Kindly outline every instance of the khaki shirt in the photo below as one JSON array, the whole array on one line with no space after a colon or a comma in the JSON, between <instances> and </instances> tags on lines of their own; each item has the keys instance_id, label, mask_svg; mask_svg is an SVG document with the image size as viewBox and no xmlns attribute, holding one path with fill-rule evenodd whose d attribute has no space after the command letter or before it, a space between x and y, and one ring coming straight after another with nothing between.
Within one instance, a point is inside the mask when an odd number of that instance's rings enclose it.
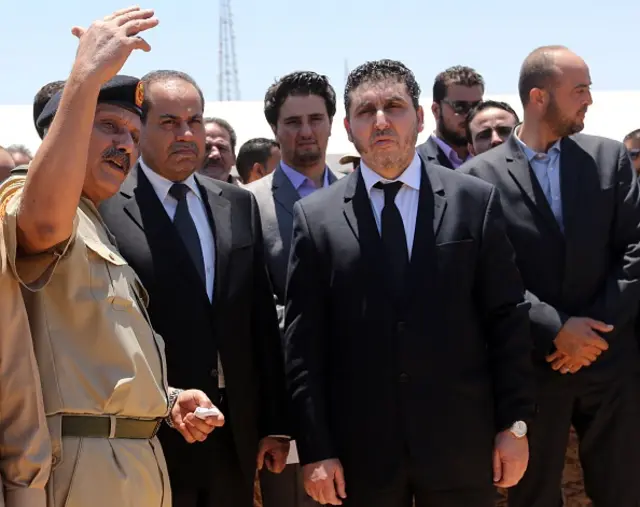
<instances>
[{"instance_id":1,"label":"khaki shirt","mask_svg":"<svg viewBox=\"0 0 640 507\"><path fill-rule=\"evenodd\" d=\"M0 243L0 479L0 506L13 507L37 507L46 505L45 487L51 468L51 448L44 411L40 379L34 353L27 315L19 284L12 275L8 265L4 243Z\"/></svg>"},{"instance_id":2,"label":"khaki shirt","mask_svg":"<svg viewBox=\"0 0 640 507\"><path fill-rule=\"evenodd\" d=\"M166 370L163 341L151 328L146 310L148 296L134 271L120 255L111 236L93 204L84 197L80 200L71 237L65 244L40 254L27 256L17 255L17 217L25 176L13 176L0 186L0 219L9 265L14 276L20 282L30 325L40 377L51 443L53 470L47 489L48 505L71 507L129 505L156 507L169 505L168 480L163 455L157 440L91 439L61 438L61 414L109 415L147 419L165 417L168 413Z\"/></svg>"}]
</instances>

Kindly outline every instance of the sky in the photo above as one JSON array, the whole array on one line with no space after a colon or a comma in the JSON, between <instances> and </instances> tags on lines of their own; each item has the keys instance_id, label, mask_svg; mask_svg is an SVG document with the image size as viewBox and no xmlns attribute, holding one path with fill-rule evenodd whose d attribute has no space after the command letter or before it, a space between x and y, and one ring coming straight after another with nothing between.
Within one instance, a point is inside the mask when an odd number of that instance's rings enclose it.
<instances>
[{"instance_id":1,"label":"sky","mask_svg":"<svg viewBox=\"0 0 640 507\"><path fill-rule=\"evenodd\" d=\"M638 58L638 21L640 17L640 3L632 0L595 1L543 0L525 1L471 0L324 0L320 2L285 0L231 0L235 34L241 100L262 100L267 87L278 77L295 70L311 70L327 75L340 95L343 91L346 67L351 69L368 60L389 58L401 60L413 70L426 96L430 96L435 75L449 66L458 64L472 66L484 76L487 94L516 94L518 70L523 59L535 47L550 44L564 44L582 56L590 66L594 90L636 90L640 82L640 62ZM127 5L126 1L50 0L0 0L3 25L0 50L4 67L0 81L0 104L31 104L34 95L43 83L67 77L74 59L77 41L70 31L73 25L88 26L92 21ZM218 100L219 0L156 0L139 6L155 9L160 24L144 36L153 48L150 53L136 52L130 58L121 72L139 77L152 69L175 69L187 72L200 84L207 100Z\"/></svg>"}]
</instances>

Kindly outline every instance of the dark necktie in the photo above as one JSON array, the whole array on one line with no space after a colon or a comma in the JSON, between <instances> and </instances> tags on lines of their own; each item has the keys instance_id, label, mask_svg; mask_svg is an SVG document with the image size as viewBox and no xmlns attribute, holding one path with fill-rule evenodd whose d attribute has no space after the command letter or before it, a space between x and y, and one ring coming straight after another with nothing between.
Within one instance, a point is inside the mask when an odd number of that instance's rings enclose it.
<instances>
[{"instance_id":1,"label":"dark necktie","mask_svg":"<svg viewBox=\"0 0 640 507\"><path fill-rule=\"evenodd\" d=\"M168 193L178 201L178 202L173 222L191 258L202 281L206 284L206 279L202 249L199 236L194 222L187 205L187 195L190 191L189 187L182 183L174 183Z\"/></svg>"},{"instance_id":2,"label":"dark necktie","mask_svg":"<svg viewBox=\"0 0 640 507\"><path fill-rule=\"evenodd\" d=\"M409 262L409 258L406 238L403 220L399 210L395 203L395 197L404 183L397 181L386 184L379 182L374 186L384 191L385 203L381 215L381 235L388 260L392 284L396 296L401 298L404 288L406 275Z\"/></svg>"}]
</instances>

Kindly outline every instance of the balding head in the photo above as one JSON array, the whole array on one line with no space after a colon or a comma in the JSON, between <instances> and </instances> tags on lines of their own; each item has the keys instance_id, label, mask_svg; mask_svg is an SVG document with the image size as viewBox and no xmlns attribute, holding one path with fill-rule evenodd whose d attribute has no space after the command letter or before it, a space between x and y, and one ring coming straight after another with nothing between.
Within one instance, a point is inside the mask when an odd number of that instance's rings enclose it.
<instances>
[{"instance_id":1,"label":"balding head","mask_svg":"<svg viewBox=\"0 0 640 507\"><path fill-rule=\"evenodd\" d=\"M518 86L519 94L523 107L526 107L530 100L530 94L533 89L546 89L553 88L560 76L560 70L557 65L558 57L563 53L570 52L566 47L558 45L540 47L531 52L524 61L521 67Z\"/></svg>"},{"instance_id":2,"label":"balding head","mask_svg":"<svg viewBox=\"0 0 640 507\"><path fill-rule=\"evenodd\" d=\"M4 147L0 147L0 182L5 180L9 176L10 172L16 166L11 155Z\"/></svg>"}]
</instances>

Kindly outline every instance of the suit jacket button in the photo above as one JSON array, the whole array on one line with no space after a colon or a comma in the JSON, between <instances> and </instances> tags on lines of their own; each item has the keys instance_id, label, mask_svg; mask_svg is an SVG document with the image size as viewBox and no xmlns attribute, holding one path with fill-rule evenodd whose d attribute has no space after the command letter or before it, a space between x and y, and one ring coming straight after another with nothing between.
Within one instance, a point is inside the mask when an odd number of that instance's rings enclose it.
<instances>
[{"instance_id":1,"label":"suit jacket button","mask_svg":"<svg viewBox=\"0 0 640 507\"><path fill-rule=\"evenodd\" d=\"M210 375L210 376L214 378L218 378L219 374L218 370L215 368L211 370Z\"/></svg>"},{"instance_id":2,"label":"suit jacket button","mask_svg":"<svg viewBox=\"0 0 640 507\"><path fill-rule=\"evenodd\" d=\"M406 373L401 373L399 377L399 381L402 383L406 383L410 381L411 380L410 376Z\"/></svg>"}]
</instances>

